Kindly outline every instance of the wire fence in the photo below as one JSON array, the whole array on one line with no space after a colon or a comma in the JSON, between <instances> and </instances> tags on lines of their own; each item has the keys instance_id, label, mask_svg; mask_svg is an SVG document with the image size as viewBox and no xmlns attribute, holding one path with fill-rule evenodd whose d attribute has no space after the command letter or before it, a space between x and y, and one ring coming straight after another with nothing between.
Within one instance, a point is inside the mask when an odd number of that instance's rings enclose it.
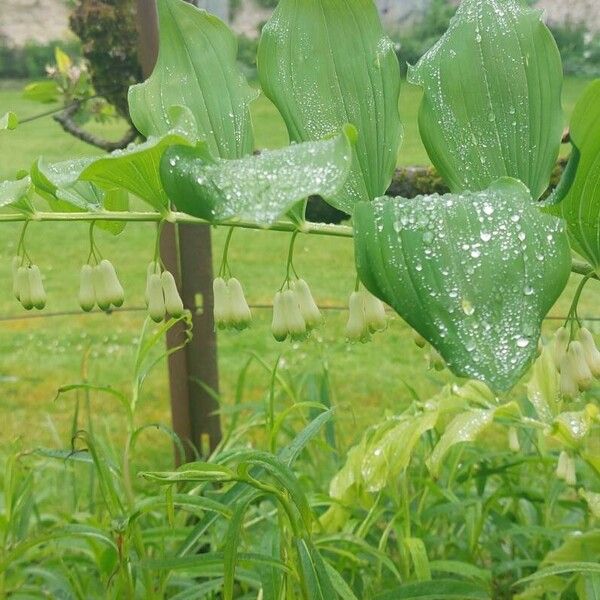
<instances>
[{"instance_id":1,"label":"wire fence","mask_svg":"<svg viewBox=\"0 0 600 600\"><path fill-rule=\"evenodd\" d=\"M107 311L94 310L87 312L80 310L58 311L52 312L27 313L20 315L8 315L0 316L0 323L57 318L64 317L85 316L89 317L102 315L107 316L113 315L142 313L147 312L147 308L143 306L133 306L135 307L117 308ZM326 312L348 312L348 306L342 305L319 305L320 310ZM256 310L272 310L272 304L258 304L249 304L251 309ZM600 322L600 316L580 316L580 321L593 322ZM567 321L567 316L545 316L544 321ZM387 314L396 314L393 310L387 309Z\"/></svg>"}]
</instances>

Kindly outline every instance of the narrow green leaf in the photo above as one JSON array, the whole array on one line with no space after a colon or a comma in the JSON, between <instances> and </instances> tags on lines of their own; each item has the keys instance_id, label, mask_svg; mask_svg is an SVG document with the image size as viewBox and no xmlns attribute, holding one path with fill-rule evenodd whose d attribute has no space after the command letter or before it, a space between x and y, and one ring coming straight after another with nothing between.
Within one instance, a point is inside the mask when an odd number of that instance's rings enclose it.
<instances>
[{"instance_id":1,"label":"narrow green leaf","mask_svg":"<svg viewBox=\"0 0 600 600\"><path fill-rule=\"evenodd\" d=\"M574 249L589 261L596 269L600 268L600 80L596 80L587 89L577 104L573 114L570 129L570 138L574 149L562 180L551 200L555 205L549 207L548 211L564 217L567 222L568 230Z\"/></svg>"},{"instance_id":2,"label":"narrow green leaf","mask_svg":"<svg viewBox=\"0 0 600 600\"><path fill-rule=\"evenodd\" d=\"M377 10L372 0L281 0L271 19L263 29L258 55L258 69L263 90L279 109L286 123L291 140L297 142L321 139L338 131L347 123L354 125L359 133L354 164L349 178L343 190L327 200L333 205L351 214L355 202L370 200L385 193L393 174L402 137L398 107L400 88L400 70L392 42L384 34Z\"/></svg>"},{"instance_id":3,"label":"narrow green leaf","mask_svg":"<svg viewBox=\"0 0 600 600\"><path fill-rule=\"evenodd\" d=\"M263 152L259 155L235 160L211 159L204 148L195 148L175 146L166 150L161 165L162 182L170 199L180 210L212 222L225 221L234 217L245 219L267 226L279 218L297 202L311 195L320 195L326 198L333 196L342 188L349 174L352 158L352 142L356 133L348 126L342 134L328 140L293 145L281 150Z\"/></svg>"},{"instance_id":4,"label":"narrow green leaf","mask_svg":"<svg viewBox=\"0 0 600 600\"><path fill-rule=\"evenodd\" d=\"M173 472L144 472L140 473L141 477L162 485L169 485L175 483L188 482L193 483L215 481L222 482L235 481L235 474L229 469L221 465L206 463L190 463Z\"/></svg>"},{"instance_id":5,"label":"narrow green leaf","mask_svg":"<svg viewBox=\"0 0 600 600\"><path fill-rule=\"evenodd\" d=\"M419 116L419 127L424 144L433 163L454 192L483 190L500 177L511 176L525 183L536 200L546 189L559 152L562 130L561 90L562 86L562 71L560 55L552 35L540 19L540 11L524 6L519 0L463 0L447 32L409 73L409 81L423 87L424 95Z\"/></svg>"},{"instance_id":6,"label":"narrow green leaf","mask_svg":"<svg viewBox=\"0 0 600 600\"><path fill-rule=\"evenodd\" d=\"M253 142L249 105L257 95L244 79L237 65L237 42L233 33L216 17L182 0L158 0L160 32L160 42L158 59L154 71L147 81L130 89L129 98L131 117L137 129L146 137L163 135L173 128L174 120L168 113L169 107L176 105L187 107L195 119L198 131L198 138L205 141L212 155L230 159L252 154Z\"/></svg>"},{"instance_id":7,"label":"narrow green leaf","mask_svg":"<svg viewBox=\"0 0 600 600\"><path fill-rule=\"evenodd\" d=\"M515 384L535 357L542 321L563 290L569 278L571 265L570 249L562 220L541 213L523 184L505 177L483 192L454 195L421 197L412 200L384 198L357 206L354 220L357 269L362 281L369 290L388 304L439 351L454 374L483 381L496 391L505 391Z\"/></svg>"},{"instance_id":8,"label":"narrow green leaf","mask_svg":"<svg viewBox=\"0 0 600 600\"><path fill-rule=\"evenodd\" d=\"M440 580L412 583L407 583L389 591L376 595L374 600L477 600L490 600L490 594L479 585L469 582L465 582L449 579L440 579Z\"/></svg>"},{"instance_id":9,"label":"narrow green leaf","mask_svg":"<svg viewBox=\"0 0 600 600\"><path fill-rule=\"evenodd\" d=\"M310 540L302 539L295 539L295 545L299 560L301 583L305 592L305 597L314 600L332 600L337 597L335 590L324 562L321 556Z\"/></svg>"},{"instance_id":10,"label":"narrow green leaf","mask_svg":"<svg viewBox=\"0 0 600 600\"><path fill-rule=\"evenodd\" d=\"M596 562L566 562L541 569L529 576L521 579L514 585L520 585L548 577L559 575L576 573L585 574L600 574L600 563Z\"/></svg>"},{"instance_id":11,"label":"narrow green leaf","mask_svg":"<svg viewBox=\"0 0 600 600\"><path fill-rule=\"evenodd\" d=\"M426 581L431 580L431 571L426 548L422 539L418 538L405 538L404 542L410 554L413 565L416 578L419 581Z\"/></svg>"},{"instance_id":12,"label":"narrow green leaf","mask_svg":"<svg viewBox=\"0 0 600 600\"><path fill-rule=\"evenodd\" d=\"M19 120L15 112L9 111L0 117L0 130L12 130L16 129L19 123Z\"/></svg>"},{"instance_id":13,"label":"narrow green leaf","mask_svg":"<svg viewBox=\"0 0 600 600\"><path fill-rule=\"evenodd\" d=\"M328 562L324 560L325 567L330 580L339 597L344 600L358 600L357 597L339 572Z\"/></svg>"},{"instance_id":14,"label":"narrow green leaf","mask_svg":"<svg viewBox=\"0 0 600 600\"><path fill-rule=\"evenodd\" d=\"M430 562L430 567L432 572L439 572L448 573L471 579L475 579L487 583L491 581L491 575L490 571L479 568L469 563L449 560L438 560Z\"/></svg>"}]
</instances>

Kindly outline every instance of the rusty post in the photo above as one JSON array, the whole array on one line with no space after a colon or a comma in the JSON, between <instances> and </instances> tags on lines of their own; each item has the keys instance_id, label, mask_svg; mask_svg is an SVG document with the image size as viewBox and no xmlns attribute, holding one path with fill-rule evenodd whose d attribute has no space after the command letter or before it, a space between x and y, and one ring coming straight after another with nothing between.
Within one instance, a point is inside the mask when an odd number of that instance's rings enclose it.
<instances>
[{"instance_id":1,"label":"rusty post","mask_svg":"<svg viewBox=\"0 0 600 600\"><path fill-rule=\"evenodd\" d=\"M193 339L184 349L171 355L169 359L169 378L173 429L183 440L187 441L201 454L206 455L221 439L220 419L216 412L218 405L210 391L218 392L218 377L217 348L212 309L213 304L212 285L213 278L211 232L208 226L173 225L165 224L161 238L161 256L165 265L175 276L185 305L193 314ZM145 78L153 71L158 51L158 20L155 0L136 0L139 29L140 60ZM184 326L176 326L170 330L167 336L167 345L171 349L181 344L185 335ZM193 459L193 452L189 452L186 458Z\"/></svg>"}]
</instances>

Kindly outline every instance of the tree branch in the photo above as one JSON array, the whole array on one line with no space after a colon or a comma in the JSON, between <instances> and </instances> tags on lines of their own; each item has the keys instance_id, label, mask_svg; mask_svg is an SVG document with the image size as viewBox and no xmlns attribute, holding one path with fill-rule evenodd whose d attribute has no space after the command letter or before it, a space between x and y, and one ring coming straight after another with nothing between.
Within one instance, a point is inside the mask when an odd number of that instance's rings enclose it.
<instances>
[{"instance_id":1,"label":"tree branch","mask_svg":"<svg viewBox=\"0 0 600 600\"><path fill-rule=\"evenodd\" d=\"M110 141L102 138L83 129L75 122L73 118L80 108L80 102L74 102L74 103L52 118L60 124L64 131L81 140L88 144L92 145L107 152L125 148L137 138L139 134L133 129L129 130L122 139L115 141Z\"/></svg>"}]
</instances>

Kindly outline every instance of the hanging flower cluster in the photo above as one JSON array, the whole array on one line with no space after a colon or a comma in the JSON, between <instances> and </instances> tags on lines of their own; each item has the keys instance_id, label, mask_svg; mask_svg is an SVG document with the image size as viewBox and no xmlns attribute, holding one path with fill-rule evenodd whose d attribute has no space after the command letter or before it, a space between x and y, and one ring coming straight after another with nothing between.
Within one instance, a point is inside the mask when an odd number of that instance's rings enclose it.
<instances>
[{"instance_id":1,"label":"hanging flower cluster","mask_svg":"<svg viewBox=\"0 0 600 600\"><path fill-rule=\"evenodd\" d=\"M159 323L165 319L167 314L175 318L181 317L186 312L173 275L168 271L162 269L159 261L152 261L147 268L147 277L145 298L149 316L154 322Z\"/></svg>"},{"instance_id":2,"label":"hanging flower cluster","mask_svg":"<svg viewBox=\"0 0 600 600\"><path fill-rule=\"evenodd\" d=\"M97 305L100 310L105 311L110 311L112 307L122 307L125 298L124 290L118 278L115 268L109 260L104 259L94 266L87 264L82 266L80 274L80 285L78 299L79 305L85 312L89 312Z\"/></svg>"},{"instance_id":3,"label":"hanging flower cluster","mask_svg":"<svg viewBox=\"0 0 600 600\"><path fill-rule=\"evenodd\" d=\"M575 336L564 327L557 330L552 342L553 357L555 366L560 374L560 384L561 392L564 397L573 399L581 392L588 390L592 385L594 378L600 378L600 353L589 330L583 327L580 328Z\"/></svg>"},{"instance_id":4,"label":"hanging flower cluster","mask_svg":"<svg viewBox=\"0 0 600 600\"><path fill-rule=\"evenodd\" d=\"M362 290L351 293L349 301L349 316L346 328L346 336L349 341L367 343L370 339L372 334L387 329L387 320L383 303L369 292L365 290Z\"/></svg>"},{"instance_id":5,"label":"hanging flower cluster","mask_svg":"<svg viewBox=\"0 0 600 600\"><path fill-rule=\"evenodd\" d=\"M252 317L251 311L245 297L243 289L239 280L233 277L226 280L222 277L217 277L213 283L214 305L214 319L216 327L220 329L227 329L241 331L248 328L251 325Z\"/></svg>"},{"instance_id":6,"label":"hanging flower cluster","mask_svg":"<svg viewBox=\"0 0 600 600\"><path fill-rule=\"evenodd\" d=\"M45 308L47 296L43 285L42 276L39 267L30 263L25 265L25 257L15 256L12 261L13 293L16 298L27 311L35 308L39 310Z\"/></svg>"},{"instance_id":7,"label":"hanging flower cluster","mask_svg":"<svg viewBox=\"0 0 600 600\"><path fill-rule=\"evenodd\" d=\"M307 283L302 278L289 283L289 288L276 293L273 304L272 334L278 342L282 342L289 338L294 341L300 341L306 339L310 332L321 324L322 316Z\"/></svg>"}]
</instances>

